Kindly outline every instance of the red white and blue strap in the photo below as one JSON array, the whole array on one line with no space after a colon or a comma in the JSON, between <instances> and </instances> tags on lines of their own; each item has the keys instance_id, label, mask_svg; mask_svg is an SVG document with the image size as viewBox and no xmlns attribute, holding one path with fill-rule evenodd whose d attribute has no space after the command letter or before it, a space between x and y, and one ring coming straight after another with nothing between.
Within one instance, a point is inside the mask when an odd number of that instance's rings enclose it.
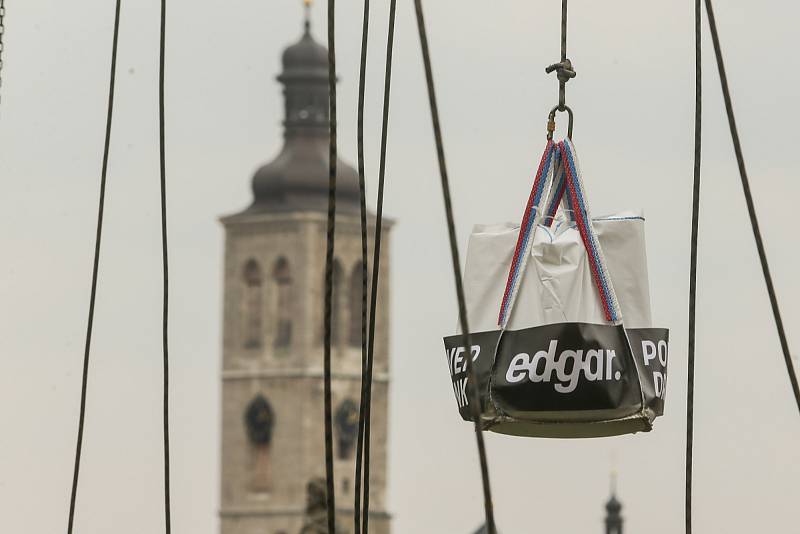
<instances>
[{"instance_id":1,"label":"red white and blue strap","mask_svg":"<svg viewBox=\"0 0 800 534\"><path fill-rule=\"evenodd\" d=\"M566 188L565 172L563 164L560 157L560 152L556 158L556 164L554 168L554 176L551 188L551 194L546 205L547 209L542 223L547 227L551 227L555 219L559 206L562 202ZM567 213L568 218L571 216ZM558 148L554 149L558 152Z\"/></svg>"},{"instance_id":2,"label":"red white and blue strap","mask_svg":"<svg viewBox=\"0 0 800 534\"><path fill-rule=\"evenodd\" d=\"M503 329L507 325L532 246L535 229L543 217L549 226L557 210L562 198L566 194L569 205L574 214L575 222L587 252L593 280L597 288L604 310L606 320L615 324L621 323L621 312L600 245L591 222L591 218L586 200L578 161L571 141L567 139L556 144L548 141L534 181L534 185L526 207L508 277L498 319L498 325ZM555 194L543 194L549 183ZM542 209L547 203L547 211L542 214ZM556 180L553 176L556 171L559 175ZM561 165L556 165L559 158Z\"/></svg>"},{"instance_id":3,"label":"red white and blue strap","mask_svg":"<svg viewBox=\"0 0 800 534\"><path fill-rule=\"evenodd\" d=\"M521 275L524 271L533 241L533 235L541 217L540 206L548 195L544 193L548 185L552 180L552 175L558 153L555 144L552 140L548 140L537 171L520 227L517 241L498 318L498 325L504 328L507 324L511 309L513 305L521 279Z\"/></svg>"},{"instance_id":4,"label":"red white and blue strap","mask_svg":"<svg viewBox=\"0 0 800 534\"><path fill-rule=\"evenodd\" d=\"M558 144L565 170L566 192L570 206L574 214L576 224L587 252L593 279L598 289L604 309L606 320L616 324L621 322L622 317L621 310L611 280L601 247L593 227L579 165L573 144L568 138Z\"/></svg>"}]
</instances>

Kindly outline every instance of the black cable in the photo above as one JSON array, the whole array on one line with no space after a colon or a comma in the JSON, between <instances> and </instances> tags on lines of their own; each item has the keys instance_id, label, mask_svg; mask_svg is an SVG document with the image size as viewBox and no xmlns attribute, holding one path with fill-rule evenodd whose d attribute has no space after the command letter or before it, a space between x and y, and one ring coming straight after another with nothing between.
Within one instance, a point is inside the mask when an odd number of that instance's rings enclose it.
<instances>
[{"instance_id":1,"label":"black cable","mask_svg":"<svg viewBox=\"0 0 800 534\"><path fill-rule=\"evenodd\" d=\"M568 8L568 0L562 0L561 21L561 39L560 43L561 61L564 62L567 58L567 50Z\"/></svg>"},{"instance_id":2,"label":"black cable","mask_svg":"<svg viewBox=\"0 0 800 534\"><path fill-rule=\"evenodd\" d=\"M571 79L575 77L576 73L571 62L567 57L568 4L568 0L562 0L561 11L561 19L560 62L552 64L545 68L546 73L556 72L559 85L559 100L558 105L552 108L549 115L547 130L547 139L551 140L556 127L555 120L556 111L567 112L569 117L568 137L572 138L573 111L565 104L565 93L566 83Z\"/></svg>"},{"instance_id":3,"label":"black cable","mask_svg":"<svg viewBox=\"0 0 800 534\"><path fill-rule=\"evenodd\" d=\"M706 8L725 105L733 144L750 221L769 298L778 335L787 370L798 409L800 412L800 388L792 361L775 290L769 268L752 196L735 119L716 23L711 0L705 0Z\"/></svg>"},{"instance_id":4,"label":"black cable","mask_svg":"<svg viewBox=\"0 0 800 534\"><path fill-rule=\"evenodd\" d=\"M0 0L0 101L2 96L2 75L3 61L4 41L5 25L4 27L5 13L5 7L4 0Z\"/></svg>"},{"instance_id":5,"label":"black cable","mask_svg":"<svg viewBox=\"0 0 800 534\"><path fill-rule=\"evenodd\" d=\"M422 8L421 0L415 0L416 15L425 70L428 95L440 173L454 276L459 310L459 317L464 347L471 346L458 248L456 237L449 183L434 85L430 55ZM468 387L469 405L473 419L481 471L484 505L488 534L496 534L496 530L485 446L480 423L480 402L478 389L474 386L477 382L471 358L465 358L469 382L474 387Z\"/></svg>"},{"instance_id":6,"label":"black cable","mask_svg":"<svg viewBox=\"0 0 800 534\"><path fill-rule=\"evenodd\" d=\"M701 166L701 129L702 107L702 66L701 41L702 11L701 0L695 0L695 113L694 136L694 168L692 202L691 242L690 251L690 266L688 324L688 367L687 390L687 407L685 473L685 534L692 534L692 497L693 463L694 382L695 366L696 308L699 215Z\"/></svg>"},{"instance_id":7,"label":"black cable","mask_svg":"<svg viewBox=\"0 0 800 534\"><path fill-rule=\"evenodd\" d=\"M328 0L328 50L329 72L328 78L329 92L330 131L329 146L329 184L327 226L327 242L325 276L324 317L324 419L325 445L326 493L328 528L329 533L335 533L335 487L333 457L333 444L331 382L331 344L332 324L333 268L335 245L336 182L337 176L337 141L335 37L335 0Z\"/></svg>"},{"instance_id":8,"label":"black cable","mask_svg":"<svg viewBox=\"0 0 800 534\"><path fill-rule=\"evenodd\" d=\"M101 243L107 174L114 103L114 95L121 0L116 1L111 57L109 89L105 137L102 162L96 233L87 327L84 352L79 419L73 478L71 492L67 534L72 534L80 468L88 381L88 373L97 287L99 262Z\"/></svg>"},{"instance_id":9,"label":"black cable","mask_svg":"<svg viewBox=\"0 0 800 534\"><path fill-rule=\"evenodd\" d=\"M561 57L560 55L561 64L564 65L567 61L567 44L568 0L562 0L561 25ZM559 79L559 111L565 111L565 89L567 78Z\"/></svg>"},{"instance_id":10,"label":"black cable","mask_svg":"<svg viewBox=\"0 0 800 534\"><path fill-rule=\"evenodd\" d=\"M159 126L160 172L161 224L163 276L163 299L162 332L163 354L163 430L164 452L164 489L165 511L165 533L170 534L171 530L170 481L169 430L169 384L168 331L169 287L168 264L167 219L166 194L165 145L165 100L164 96L165 64L166 5L166 0L161 0L160 29L159 80Z\"/></svg>"},{"instance_id":11,"label":"black cable","mask_svg":"<svg viewBox=\"0 0 800 534\"><path fill-rule=\"evenodd\" d=\"M366 376L368 352L367 347L367 306L368 284L368 246L364 151L364 114L366 70L368 46L369 22L369 0L364 0L358 96L357 127L358 164L362 258L361 329L361 387L355 469L354 534L361 534L361 507L363 454L366 392L367 384Z\"/></svg>"},{"instance_id":12,"label":"black cable","mask_svg":"<svg viewBox=\"0 0 800 534\"><path fill-rule=\"evenodd\" d=\"M378 190L377 199L375 236L374 241L370 303L369 322L368 350L364 412L363 495L363 533L368 534L369 516L370 461L371 407L371 397L372 389L377 298L378 294L382 235L383 207L388 129L393 50L395 29L396 0L391 0L389 10L389 16L384 87Z\"/></svg>"}]
</instances>

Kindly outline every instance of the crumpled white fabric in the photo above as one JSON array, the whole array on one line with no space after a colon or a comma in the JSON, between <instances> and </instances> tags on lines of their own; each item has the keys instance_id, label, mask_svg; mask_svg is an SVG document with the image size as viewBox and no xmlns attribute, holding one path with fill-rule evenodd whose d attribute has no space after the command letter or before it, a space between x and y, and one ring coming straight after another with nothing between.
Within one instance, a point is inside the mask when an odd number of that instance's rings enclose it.
<instances>
[{"instance_id":1,"label":"crumpled white fabric","mask_svg":"<svg viewBox=\"0 0 800 534\"><path fill-rule=\"evenodd\" d=\"M576 322L607 324L598 291L593 281L586 251L577 228L561 212L551 227L539 226L536 230L529 258L507 328L515 330L553 323ZM622 311L622 321L626 328L652 327L643 216L641 211L625 211L614 215L592 219ZM464 276L464 284L470 331L475 332L496 330L498 315L519 231L519 224L504 223L491 225L475 225L469 241Z\"/></svg>"}]
</instances>

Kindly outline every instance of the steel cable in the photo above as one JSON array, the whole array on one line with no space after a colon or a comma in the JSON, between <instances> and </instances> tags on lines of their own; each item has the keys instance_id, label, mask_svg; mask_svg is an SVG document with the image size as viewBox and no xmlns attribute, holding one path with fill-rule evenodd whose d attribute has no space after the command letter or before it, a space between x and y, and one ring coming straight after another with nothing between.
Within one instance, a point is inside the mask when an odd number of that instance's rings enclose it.
<instances>
[{"instance_id":1,"label":"steel cable","mask_svg":"<svg viewBox=\"0 0 800 534\"><path fill-rule=\"evenodd\" d=\"M448 175L446 165L438 108L435 91L430 54L421 0L415 0L415 10L425 71L430 110L439 166L450 248L459 312L459 318L464 348L471 346L464 292L461 272L458 246L456 237ZM491 490L485 446L480 424L480 412L478 391L476 387L468 387L470 411L473 420L479 458L487 529L489 534L496 534ZM477 384L471 358L465 358L468 377L470 384Z\"/></svg>"},{"instance_id":2,"label":"steel cable","mask_svg":"<svg viewBox=\"0 0 800 534\"><path fill-rule=\"evenodd\" d=\"M329 70L328 74L329 96L329 184L328 201L324 304L324 353L323 357L324 407L324 429L325 451L327 520L329 533L336 533L335 482L334 477L331 378L332 307L333 287L333 268L335 247L337 158L336 76L335 47L335 0L328 0L328 14L327 33Z\"/></svg>"},{"instance_id":3,"label":"steel cable","mask_svg":"<svg viewBox=\"0 0 800 534\"><path fill-rule=\"evenodd\" d=\"M102 161L96 230L87 326L85 339L78 427L72 486L70 500L67 533L72 534L73 528L81 459L83 437L85 422L85 413L88 383L88 374L97 288L99 264L102 236L104 208L114 103L117 55L121 0L116 0L112 45L105 136Z\"/></svg>"},{"instance_id":4,"label":"steel cable","mask_svg":"<svg viewBox=\"0 0 800 534\"><path fill-rule=\"evenodd\" d=\"M4 0L0 0L0 102L1 104L2 90L2 80L3 58L4 44L5 22L5 5Z\"/></svg>"},{"instance_id":5,"label":"steel cable","mask_svg":"<svg viewBox=\"0 0 800 534\"><path fill-rule=\"evenodd\" d=\"M366 72L369 28L369 0L364 0L359 77L357 121L357 139L360 211L362 267L361 308L361 386L355 466L354 527L354 534L361 534L361 508L363 455L365 416L365 405L367 393L367 360L368 356L367 339L367 307L368 285L368 241L364 154L364 115Z\"/></svg>"},{"instance_id":6,"label":"steel cable","mask_svg":"<svg viewBox=\"0 0 800 534\"><path fill-rule=\"evenodd\" d=\"M707 15L714 48L716 61L733 145L736 157L744 195L746 201L748 213L769 298L776 328L788 374L798 410L800 412L800 388L792 360L775 290L770 271L755 209L734 114L732 103L718 32L711 0L705 0Z\"/></svg>"},{"instance_id":7,"label":"steel cable","mask_svg":"<svg viewBox=\"0 0 800 534\"><path fill-rule=\"evenodd\" d=\"M376 221L374 242L369 317L368 352L365 382L364 421L363 474L363 509L362 518L364 534L368 534L369 516L369 508L371 425L371 400L373 373L375 335L382 235L384 189L385 179L391 80L393 51L395 28L396 0L390 0L384 87L378 187L376 211Z\"/></svg>"},{"instance_id":8,"label":"steel cable","mask_svg":"<svg viewBox=\"0 0 800 534\"><path fill-rule=\"evenodd\" d=\"M160 180L161 223L163 282L162 338L163 364L163 437L164 471L165 533L170 534L171 530L169 430L169 370L168 335L169 285L167 229L166 180L165 157L165 48L166 22L166 0L161 0L160 25L159 80L159 126Z\"/></svg>"},{"instance_id":9,"label":"steel cable","mask_svg":"<svg viewBox=\"0 0 800 534\"><path fill-rule=\"evenodd\" d=\"M687 406L685 474L685 534L692 534L692 503L693 457L694 387L695 361L696 307L699 217L701 169L701 129L702 107L702 57L701 50L702 0L695 0L695 113L694 136L694 168L692 198L692 209L688 317L688 351Z\"/></svg>"},{"instance_id":10,"label":"steel cable","mask_svg":"<svg viewBox=\"0 0 800 534\"><path fill-rule=\"evenodd\" d=\"M695 170L693 194L693 205L689 305L689 333L688 356L689 360L687 410L685 529L687 534L692 534L692 460L695 347L696 328L695 319L698 217L700 188L701 119L701 1L696 0L695 11L696 69ZM713 7L711 0L705 0L706 9L729 127L751 226L780 344L792 389L798 409L800 411L800 390L791 357L775 290L770 271L755 209L735 118Z\"/></svg>"}]
</instances>

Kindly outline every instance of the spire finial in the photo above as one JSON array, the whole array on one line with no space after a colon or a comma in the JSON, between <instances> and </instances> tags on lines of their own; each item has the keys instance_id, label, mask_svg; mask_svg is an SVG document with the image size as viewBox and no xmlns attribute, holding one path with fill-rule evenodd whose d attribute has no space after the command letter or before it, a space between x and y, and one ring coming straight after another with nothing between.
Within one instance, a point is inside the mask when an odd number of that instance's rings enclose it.
<instances>
[{"instance_id":1,"label":"spire finial","mask_svg":"<svg viewBox=\"0 0 800 534\"><path fill-rule=\"evenodd\" d=\"M617 467L617 450L612 450L610 456L610 462L611 466L610 473L610 487L611 495L614 496L616 495L617 487L618 472Z\"/></svg>"},{"instance_id":2,"label":"spire finial","mask_svg":"<svg viewBox=\"0 0 800 534\"><path fill-rule=\"evenodd\" d=\"M312 4L313 0L303 0L304 8L304 29L306 33L310 33L310 11Z\"/></svg>"}]
</instances>

